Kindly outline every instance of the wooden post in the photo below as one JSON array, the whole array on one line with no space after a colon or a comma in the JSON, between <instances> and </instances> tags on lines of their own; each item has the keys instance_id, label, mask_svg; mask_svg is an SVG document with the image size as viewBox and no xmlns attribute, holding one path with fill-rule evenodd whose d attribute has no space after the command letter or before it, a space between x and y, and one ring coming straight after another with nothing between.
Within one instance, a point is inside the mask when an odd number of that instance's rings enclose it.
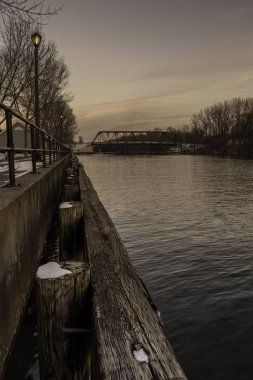
<instances>
[{"instance_id":1,"label":"wooden post","mask_svg":"<svg viewBox=\"0 0 253 380\"><path fill-rule=\"evenodd\" d=\"M71 184L65 184L63 189L62 196L61 195L62 202L77 201L81 200L80 199L80 195L79 186L78 184L69 185Z\"/></svg>"},{"instance_id":2,"label":"wooden post","mask_svg":"<svg viewBox=\"0 0 253 380\"><path fill-rule=\"evenodd\" d=\"M77 161L72 164L72 168L77 172L78 172L79 164Z\"/></svg>"},{"instance_id":3,"label":"wooden post","mask_svg":"<svg viewBox=\"0 0 253 380\"><path fill-rule=\"evenodd\" d=\"M54 263L49 263L38 268L36 279L37 280L38 320L39 355L40 365L40 380L55 380L72 379L74 380L89 379L90 363L85 363L85 358L89 357L87 343L90 325L85 326L84 322L87 317L88 311L85 305L85 298L90 282L90 269L86 263L74 262L66 262L58 264Z\"/></svg>"},{"instance_id":4,"label":"wooden post","mask_svg":"<svg viewBox=\"0 0 253 380\"><path fill-rule=\"evenodd\" d=\"M73 175L70 175L72 176L67 177L67 184L72 184L70 185L77 184L79 183L79 180L77 176Z\"/></svg>"},{"instance_id":5,"label":"wooden post","mask_svg":"<svg viewBox=\"0 0 253 380\"><path fill-rule=\"evenodd\" d=\"M60 256L62 261L68 260L72 260L84 261L84 243L83 212L83 206L82 202L70 201L72 202L65 202L60 204L59 209L59 240Z\"/></svg>"},{"instance_id":6,"label":"wooden post","mask_svg":"<svg viewBox=\"0 0 253 380\"><path fill-rule=\"evenodd\" d=\"M79 166L75 164L72 165L73 173L73 174L78 176L79 172Z\"/></svg>"},{"instance_id":7,"label":"wooden post","mask_svg":"<svg viewBox=\"0 0 253 380\"><path fill-rule=\"evenodd\" d=\"M70 167L66 169L66 171L67 177L68 177L74 174L74 172L73 167Z\"/></svg>"}]
</instances>

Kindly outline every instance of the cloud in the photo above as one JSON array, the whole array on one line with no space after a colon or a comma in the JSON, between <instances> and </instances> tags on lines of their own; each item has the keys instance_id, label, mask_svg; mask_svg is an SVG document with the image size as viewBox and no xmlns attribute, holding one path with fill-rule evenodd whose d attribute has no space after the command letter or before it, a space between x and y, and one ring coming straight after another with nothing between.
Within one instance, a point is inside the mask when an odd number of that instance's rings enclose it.
<instances>
[{"instance_id":1,"label":"cloud","mask_svg":"<svg viewBox=\"0 0 253 380\"><path fill-rule=\"evenodd\" d=\"M78 122L81 134L83 135L86 140L91 140L99 130L148 130L157 127L162 128L166 128L172 125L182 125L190 118L191 113L181 109L175 109L174 106L169 104L163 96L159 98L156 98L132 100L110 103L101 104L83 108L82 113L78 118Z\"/></svg>"},{"instance_id":2,"label":"cloud","mask_svg":"<svg viewBox=\"0 0 253 380\"><path fill-rule=\"evenodd\" d=\"M79 107L75 111L81 133L87 141L92 140L96 133L101 130L149 130L157 127L165 129L170 126L179 127L185 124L189 124L193 113L199 112L201 108L204 108L217 102L227 100L237 96L244 97L251 96L251 92L253 75L251 71L240 71L236 72L229 72L226 74L208 78L185 81L181 80L165 85L163 89L157 87L157 91L144 91L145 95L130 99L92 104Z\"/></svg>"}]
</instances>

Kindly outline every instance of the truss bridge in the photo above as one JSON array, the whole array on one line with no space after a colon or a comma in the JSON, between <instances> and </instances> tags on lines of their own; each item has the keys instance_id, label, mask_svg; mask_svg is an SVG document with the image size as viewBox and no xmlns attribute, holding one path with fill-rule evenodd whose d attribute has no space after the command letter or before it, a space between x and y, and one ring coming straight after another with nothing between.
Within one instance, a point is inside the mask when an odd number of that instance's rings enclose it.
<instances>
[{"instance_id":1,"label":"truss bridge","mask_svg":"<svg viewBox=\"0 0 253 380\"><path fill-rule=\"evenodd\" d=\"M172 141L171 134L165 131L99 131L96 135L91 144L94 152L112 153L125 154L156 154L181 153L181 144L174 141Z\"/></svg>"}]
</instances>

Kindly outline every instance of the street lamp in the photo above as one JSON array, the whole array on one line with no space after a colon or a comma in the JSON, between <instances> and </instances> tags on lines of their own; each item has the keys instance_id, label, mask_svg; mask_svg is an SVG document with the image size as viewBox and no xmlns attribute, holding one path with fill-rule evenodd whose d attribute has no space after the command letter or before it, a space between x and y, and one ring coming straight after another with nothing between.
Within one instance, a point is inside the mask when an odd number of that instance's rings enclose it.
<instances>
[{"instance_id":1,"label":"street lamp","mask_svg":"<svg viewBox=\"0 0 253 380\"><path fill-rule=\"evenodd\" d=\"M35 84L34 91L35 89L34 100L35 110L34 114L35 118L35 125L40 128L40 124L39 103L39 95L38 74L38 49L42 39L41 35L37 32L36 32L31 35L32 42L35 48L34 51L35 65L34 63L35 73L35 81L34 86ZM40 144L39 143L39 131L35 130L35 148L38 149ZM36 159L39 160L41 159L41 155L40 152L36 152L35 155Z\"/></svg>"},{"instance_id":2,"label":"street lamp","mask_svg":"<svg viewBox=\"0 0 253 380\"><path fill-rule=\"evenodd\" d=\"M33 44L35 48L34 52L35 62L35 107L35 125L38 127L40 127L40 123L39 106L39 95L38 76L38 49L42 39L41 35L37 32L34 32L31 36Z\"/></svg>"}]
</instances>

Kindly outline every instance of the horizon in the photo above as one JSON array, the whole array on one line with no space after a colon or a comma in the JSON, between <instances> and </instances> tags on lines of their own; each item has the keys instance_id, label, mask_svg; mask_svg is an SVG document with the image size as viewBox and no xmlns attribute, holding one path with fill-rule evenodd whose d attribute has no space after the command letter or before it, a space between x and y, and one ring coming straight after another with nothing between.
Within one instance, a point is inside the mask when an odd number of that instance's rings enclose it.
<instances>
[{"instance_id":1,"label":"horizon","mask_svg":"<svg viewBox=\"0 0 253 380\"><path fill-rule=\"evenodd\" d=\"M57 16L50 18L45 29L47 37L55 41L70 70L70 86L74 96L73 107L81 134L85 140L91 139L98 130L111 129L136 129L140 130L158 128L165 129L170 126L177 128L190 123L191 115L215 103L239 97L243 98L252 97L253 71L253 53L250 47L253 28L251 20L253 4L247 0L241 2L224 0L210 4L204 4L199 0L188 2L181 0L176 3L160 0L155 3L149 0L126 3L122 0L116 2L109 0L105 3L98 1L76 1L72 4L58 0L53 0L51 6L63 4L64 8Z\"/></svg>"}]
</instances>

